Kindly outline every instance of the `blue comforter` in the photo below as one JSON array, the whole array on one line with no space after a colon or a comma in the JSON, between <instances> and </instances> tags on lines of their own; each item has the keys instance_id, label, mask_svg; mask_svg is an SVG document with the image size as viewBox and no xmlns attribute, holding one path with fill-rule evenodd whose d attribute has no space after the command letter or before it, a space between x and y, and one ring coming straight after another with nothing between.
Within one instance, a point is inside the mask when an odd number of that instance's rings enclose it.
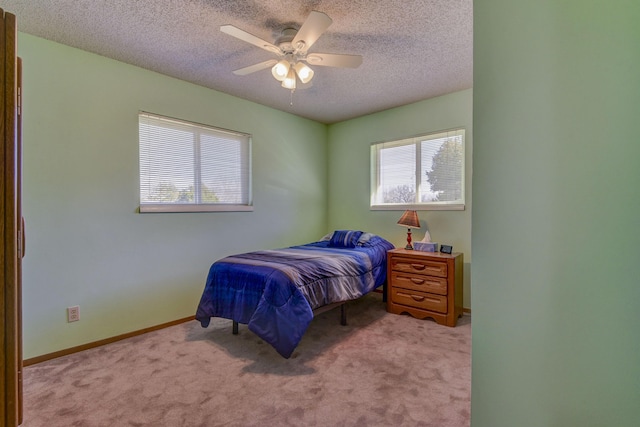
<instances>
[{"instance_id":1,"label":"blue comforter","mask_svg":"<svg viewBox=\"0 0 640 427\"><path fill-rule=\"evenodd\" d=\"M209 325L211 316L227 318L247 325L251 331L273 346L283 357L288 358L297 346L313 317L312 310L328 304L356 299L383 284L386 278L386 252L394 246L381 237L373 235L367 241L352 248L339 248L330 246L330 241L321 241L282 249L259 251L230 256L217 261L211 266L204 291L197 309L196 318L204 328Z\"/></svg>"}]
</instances>

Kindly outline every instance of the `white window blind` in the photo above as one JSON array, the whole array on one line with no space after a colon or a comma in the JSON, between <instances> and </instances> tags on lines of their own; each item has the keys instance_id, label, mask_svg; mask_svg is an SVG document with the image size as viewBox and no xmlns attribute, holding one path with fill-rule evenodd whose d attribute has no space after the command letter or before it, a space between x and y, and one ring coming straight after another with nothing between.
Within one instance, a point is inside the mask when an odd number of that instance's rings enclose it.
<instances>
[{"instance_id":1,"label":"white window blind","mask_svg":"<svg viewBox=\"0 0 640 427\"><path fill-rule=\"evenodd\" d=\"M140 206L140 212L174 212L252 210L251 189L251 139L250 135L142 112L139 115Z\"/></svg>"},{"instance_id":2,"label":"white window blind","mask_svg":"<svg viewBox=\"0 0 640 427\"><path fill-rule=\"evenodd\" d=\"M376 143L371 146L371 209L436 209L463 210L465 205L464 192L465 148L464 141L464 128L441 132L394 141Z\"/></svg>"}]
</instances>

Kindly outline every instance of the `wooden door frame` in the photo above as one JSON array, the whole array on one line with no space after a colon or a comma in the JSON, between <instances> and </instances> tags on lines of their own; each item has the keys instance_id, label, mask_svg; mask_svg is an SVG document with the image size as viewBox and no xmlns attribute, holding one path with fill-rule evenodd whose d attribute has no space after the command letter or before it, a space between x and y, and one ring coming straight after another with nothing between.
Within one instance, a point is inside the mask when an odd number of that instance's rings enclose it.
<instances>
[{"instance_id":1,"label":"wooden door frame","mask_svg":"<svg viewBox=\"0 0 640 427\"><path fill-rule=\"evenodd\" d=\"M21 371L20 349L21 339L19 283L21 259L19 247L22 217L18 217L18 194L20 177L17 162L20 156L19 152L17 106L17 32L15 15L0 10L2 17L0 36L0 90L2 97L0 104L0 160L2 164L2 179L0 185L0 239L3 243L0 247L0 260L3 272L0 276L0 305L4 314L0 317L0 339L2 343L0 355L0 424L8 427L20 424L21 402L19 375Z\"/></svg>"}]
</instances>

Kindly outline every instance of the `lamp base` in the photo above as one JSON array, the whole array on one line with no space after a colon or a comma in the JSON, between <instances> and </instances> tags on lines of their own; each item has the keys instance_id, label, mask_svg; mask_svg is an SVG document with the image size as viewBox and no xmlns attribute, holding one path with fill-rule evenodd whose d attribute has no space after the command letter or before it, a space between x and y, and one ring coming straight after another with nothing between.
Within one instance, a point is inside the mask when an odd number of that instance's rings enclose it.
<instances>
[{"instance_id":1,"label":"lamp base","mask_svg":"<svg viewBox=\"0 0 640 427\"><path fill-rule=\"evenodd\" d=\"M412 241L411 229L409 228L408 227L407 238L407 245L405 246L405 250L412 250L414 249L411 243Z\"/></svg>"}]
</instances>

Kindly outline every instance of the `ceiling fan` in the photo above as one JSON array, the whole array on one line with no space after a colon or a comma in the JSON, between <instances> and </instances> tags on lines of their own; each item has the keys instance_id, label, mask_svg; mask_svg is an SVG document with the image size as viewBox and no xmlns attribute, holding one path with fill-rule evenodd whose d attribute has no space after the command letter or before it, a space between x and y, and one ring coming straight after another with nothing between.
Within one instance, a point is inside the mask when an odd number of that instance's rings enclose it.
<instances>
[{"instance_id":1,"label":"ceiling fan","mask_svg":"<svg viewBox=\"0 0 640 427\"><path fill-rule=\"evenodd\" d=\"M233 71L234 74L242 76L271 67L274 78L281 82L281 86L295 91L297 78L304 84L309 83L313 77L314 71L303 62L313 65L335 67L357 68L362 62L362 57L358 55L319 53L307 53L310 48L332 23L332 19L324 13L316 11L312 11L298 31L294 28L285 28L273 44L231 25L224 25L220 27L221 31L277 55L278 59L269 60Z\"/></svg>"}]
</instances>

